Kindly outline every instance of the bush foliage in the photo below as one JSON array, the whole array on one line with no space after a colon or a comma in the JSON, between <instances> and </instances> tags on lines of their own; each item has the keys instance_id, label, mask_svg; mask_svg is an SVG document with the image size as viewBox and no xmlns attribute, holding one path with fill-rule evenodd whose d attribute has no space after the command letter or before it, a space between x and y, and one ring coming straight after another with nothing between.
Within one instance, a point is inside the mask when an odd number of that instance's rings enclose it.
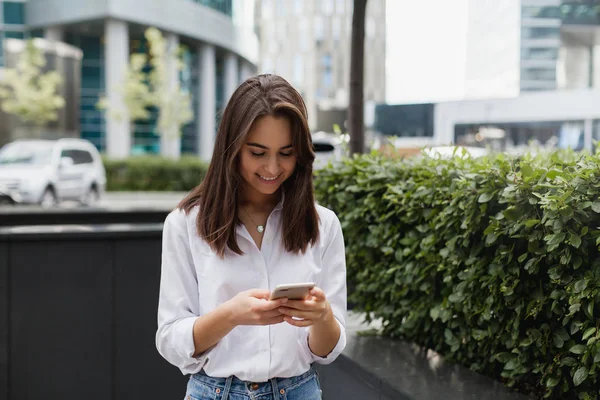
<instances>
[{"instance_id":1,"label":"bush foliage","mask_svg":"<svg viewBox=\"0 0 600 400\"><path fill-rule=\"evenodd\" d=\"M113 160L107 159L103 160L106 171L107 191L189 191L201 182L207 171L208 165L194 156L185 156L177 160L156 156L136 156L121 160Z\"/></svg>"},{"instance_id":2,"label":"bush foliage","mask_svg":"<svg viewBox=\"0 0 600 400\"><path fill-rule=\"evenodd\" d=\"M336 211L342 223L346 240L349 284L353 288L350 299L360 309L384 321L384 334L414 342L442 353L448 359L500 380L509 386L539 398L570 399L596 399L600 397L600 156L563 151L543 156L525 156L515 159L502 155L479 159L456 157L449 159L415 158L402 161L370 155L357 157L319 172L315 183L320 203Z\"/></svg>"}]
</instances>

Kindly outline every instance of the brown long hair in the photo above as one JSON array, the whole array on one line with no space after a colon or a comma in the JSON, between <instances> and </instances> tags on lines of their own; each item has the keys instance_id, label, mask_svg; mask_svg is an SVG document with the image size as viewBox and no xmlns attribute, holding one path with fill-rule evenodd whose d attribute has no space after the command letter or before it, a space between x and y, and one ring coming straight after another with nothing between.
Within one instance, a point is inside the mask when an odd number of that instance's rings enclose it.
<instances>
[{"instance_id":1,"label":"brown long hair","mask_svg":"<svg viewBox=\"0 0 600 400\"><path fill-rule=\"evenodd\" d=\"M314 154L311 136L307 121L307 110L301 95L282 77L270 74L264 74L248 79L239 86L232 95L224 111L219 126L211 161L204 181L185 197L177 207L188 213L194 206L199 205L199 211L196 222L198 233L220 257L224 257L227 247L236 254L242 254L236 239L236 227L239 222L238 213L238 200L243 181L239 171L239 154L254 123L258 118L269 115L277 117L283 116L289 119L292 129L292 143L297 156L297 164L294 172L282 185L285 195L282 224L284 246L287 251L297 253L305 251L309 244L315 244L319 235L318 224L319 220L315 205L313 182L312 182Z\"/></svg>"}]
</instances>

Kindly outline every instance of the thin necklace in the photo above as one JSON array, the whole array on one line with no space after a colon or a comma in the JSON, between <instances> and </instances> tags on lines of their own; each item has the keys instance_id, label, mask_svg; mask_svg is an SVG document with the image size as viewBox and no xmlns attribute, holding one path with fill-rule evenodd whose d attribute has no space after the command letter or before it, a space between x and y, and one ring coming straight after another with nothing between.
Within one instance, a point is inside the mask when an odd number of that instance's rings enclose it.
<instances>
[{"instance_id":1,"label":"thin necklace","mask_svg":"<svg viewBox=\"0 0 600 400\"><path fill-rule=\"evenodd\" d=\"M246 216L250 219L252 223L256 225L256 230L257 228L258 233L262 234L264 231L264 225L258 224L257 224L249 214L249 213L242 209L242 210Z\"/></svg>"}]
</instances>

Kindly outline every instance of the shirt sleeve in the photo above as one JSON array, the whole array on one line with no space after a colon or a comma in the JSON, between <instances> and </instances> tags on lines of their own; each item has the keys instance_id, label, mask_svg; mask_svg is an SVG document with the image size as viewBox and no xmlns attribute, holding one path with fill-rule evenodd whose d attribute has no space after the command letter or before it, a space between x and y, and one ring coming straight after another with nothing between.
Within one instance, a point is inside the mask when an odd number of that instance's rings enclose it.
<instances>
[{"instance_id":1,"label":"shirt sleeve","mask_svg":"<svg viewBox=\"0 0 600 400\"><path fill-rule=\"evenodd\" d=\"M183 374L191 374L200 371L206 361L207 351L198 357L193 357L195 349L193 337L193 325L199 314L198 281L189 246L185 211L178 209L169 214L165 221L163 229L161 273L158 309L158 327L156 335L156 346L158 351L166 360L180 369Z\"/></svg>"},{"instance_id":2,"label":"shirt sleeve","mask_svg":"<svg viewBox=\"0 0 600 400\"><path fill-rule=\"evenodd\" d=\"M346 267L344 240L340 222L336 215L330 210L333 217L333 221L326 237L328 242L322 255L322 275L318 283L320 288L324 291L330 304L335 318L340 327L340 336L337 343L331 352L326 357L321 357L312 353L308 344L308 339L310 328L305 328L304 337L302 341L306 347L304 348L310 355L311 361L320 364L328 364L334 361L341 353L346 345L346 336L345 325L347 306Z\"/></svg>"}]
</instances>

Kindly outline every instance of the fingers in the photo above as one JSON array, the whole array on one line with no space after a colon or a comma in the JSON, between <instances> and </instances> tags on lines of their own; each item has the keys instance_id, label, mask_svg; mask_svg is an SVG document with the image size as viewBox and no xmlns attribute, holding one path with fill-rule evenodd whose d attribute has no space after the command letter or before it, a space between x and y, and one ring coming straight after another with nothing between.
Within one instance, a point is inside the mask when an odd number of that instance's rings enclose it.
<instances>
[{"instance_id":1,"label":"fingers","mask_svg":"<svg viewBox=\"0 0 600 400\"><path fill-rule=\"evenodd\" d=\"M251 289L246 292L249 296L254 297L259 299L263 299L268 300L270 296L270 292L268 290L262 289Z\"/></svg>"},{"instance_id":2,"label":"fingers","mask_svg":"<svg viewBox=\"0 0 600 400\"><path fill-rule=\"evenodd\" d=\"M315 311L303 311L295 309L293 309L285 307L280 307L278 310L280 313L290 317L293 317L305 319L314 319L315 315Z\"/></svg>"},{"instance_id":3,"label":"fingers","mask_svg":"<svg viewBox=\"0 0 600 400\"><path fill-rule=\"evenodd\" d=\"M286 305L286 307L295 309L300 310L309 311L314 309L318 306L318 302L314 300L289 300Z\"/></svg>"},{"instance_id":4,"label":"fingers","mask_svg":"<svg viewBox=\"0 0 600 400\"><path fill-rule=\"evenodd\" d=\"M285 317L281 315L280 316L272 318L273 319L268 320L266 325L270 325L279 324L283 322Z\"/></svg>"},{"instance_id":5,"label":"fingers","mask_svg":"<svg viewBox=\"0 0 600 400\"><path fill-rule=\"evenodd\" d=\"M314 324L314 321L306 319L302 320L296 320L289 316L284 316L284 321L291 325L298 327L306 327L310 326Z\"/></svg>"},{"instance_id":6,"label":"fingers","mask_svg":"<svg viewBox=\"0 0 600 400\"><path fill-rule=\"evenodd\" d=\"M319 288L315 287L309 292L309 296L305 299L301 300L290 300L287 305L287 307L296 309L301 310L306 310L306 311L315 309L315 307L320 307L320 303L326 302L327 301L325 293Z\"/></svg>"},{"instance_id":7,"label":"fingers","mask_svg":"<svg viewBox=\"0 0 600 400\"><path fill-rule=\"evenodd\" d=\"M253 311L262 312L273 310L275 310L282 306L282 305L286 305L288 303L288 299L286 298L281 298L283 299L273 300L262 300L258 302L256 302L253 306Z\"/></svg>"},{"instance_id":8,"label":"fingers","mask_svg":"<svg viewBox=\"0 0 600 400\"><path fill-rule=\"evenodd\" d=\"M324 301L327 299L325 294L320 288L316 287L315 287L308 293L311 295L315 297L317 301Z\"/></svg>"},{"instance_id":9,"label":"fingers","mask_svg":"<svg viewBox=\"0 0 600 400\"><path fill-rule=\"evenodd\" d=\"M273 309L275 310L266 311L261 313L261 318L266 318L268 319L276 317L283 317L282 313L278 310L280 309Z\"/></svg>"}]
</instances>

